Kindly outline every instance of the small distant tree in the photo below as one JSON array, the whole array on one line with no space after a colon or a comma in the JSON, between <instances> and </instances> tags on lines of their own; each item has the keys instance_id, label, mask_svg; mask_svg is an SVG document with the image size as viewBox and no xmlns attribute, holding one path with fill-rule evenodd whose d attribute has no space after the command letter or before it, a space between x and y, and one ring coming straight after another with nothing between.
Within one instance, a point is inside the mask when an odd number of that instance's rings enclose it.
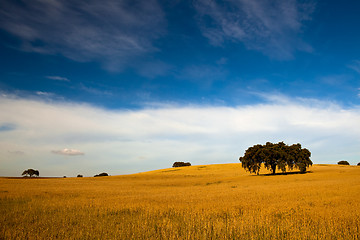
<instances>
[{"instance_id":1,"label":"small distant tree","mask_svg":"<svg viewBox=\"0 0 360 240\"><path fill-rule=\"evenodd\" d=\"M247 170L251 173L259 174L260 169L263 163L267 169L272 171L272 174L275 174L277 168L285 173L287 168L291 170L295 168L299 169L302 173L306 172L307 167L311 166L312 162L310 159L311 154L309 150L301 147L301 144L294 144L290 146L286 145L283 141L276 144L268 142L264 145L258 144L248 148L245 153L244 156L239 158L243 168Z\"/></svg>"},{"instance_id":2,"label":"small distant tree","mask_svg":"<svg viewBox=\"0 0 360 240\"><path fill-rule=\"evenodd\" d=\"M24 170L22 174L22 176L27 177L27 176L31 177L35 175L35 176L39 176L39 172L38 170L30 169L26 169L28 170Z\"/></svg>"},{"instance_id":3,"label":"small distant tree","mask_svg":"<svg viewBox=\"0 0 360 240\"><path fill-rule=\"evenodd\" d=\"M359 166L360 166L360 162L356 165Z\"/></svg>"},{"instance_id":4,"label":"small distant tree","mask_svg":"<svg viewBox=\"0 0 360 240\"><path fill-rule=\"evenodd\" d=\"M191 166L191 163L189 162L174 162L172 166L173 167L178 167Z\"/></svg>"},{"instance_id":5,"label":"small distant tree","mask_svg":"<svg viewBox=\"0 0 360 240\"><path fill-rule=\"evenodd\" d=\"M341 161L340 161L336 164L341 165L350 165L348 161L343 160Z\"/></svg>"},{"instance_id":6,"label":"small distant tree","mask_svg":"<svg viewBox=\"0 0 360 240\"><path fill-rule=\"evenodd\" d=\"M24 170L22 174L22 176L26 177L30 174L28 174L28 170Z\"/></svg>"},{"instance_id":7,"label":"small distant tree","mask_svg":"<svg viewBox=\"0 0 360 240\"><path fill-rule=\"evenodd\" d=\"M100 174L93 176L96 177L108 176L108 174L104 172L105 173L100 173Z\"/></svg>"},{"instance_id":8,"label":"small distant tree","mask_svg":"<svg viewBox=\"0 0 360 240\"><path fill-rule=\"evenodd\" d=\"M83 175L79 174L78 173L77 177L83 177Z\"/></svg>"}]
</instances>

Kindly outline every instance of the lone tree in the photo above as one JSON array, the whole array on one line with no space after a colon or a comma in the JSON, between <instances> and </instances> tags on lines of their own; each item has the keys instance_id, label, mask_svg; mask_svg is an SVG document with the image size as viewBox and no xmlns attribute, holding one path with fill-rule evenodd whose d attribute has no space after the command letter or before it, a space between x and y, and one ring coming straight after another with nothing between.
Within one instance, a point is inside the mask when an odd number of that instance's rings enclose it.
<instances>
[{"instance_id":1,"label":"lone tree","mask_svg":"<svg viewBox=\"0 0 360 240\"><path fill-rule=\"evenodd\" d=\"M99 174L98 174L93 177L96 177L108 176L108 174L104 172Z\"/></svg>"},{"instance_id":2,"label":"lone tree","mask_svg":"<svg viewBox=\"0 0 360 240\"><path fill-rule=\"evenodd\" d=\"M341 165L350 165L348 161L341 160L343 161L340 161L336 164Z\"/></svg>"},{"instance_id":3,"label":"lone tree","mask_svg":"<svg viewBox=\"0 0 360 240\"><path fill-rule=\"evenodd\" d=\"M184 163L186 162L174 162L172 167L178 167L191 166L191 163L189 162Z\"/></svg>"},{"instance_id":4,"label":"lone tree","mask_svg":"<svg viewBox=\"0 0 360 240\"><path fill-rule=\"evenodd\" d=\"M28 170L24 170L22 174L22 176L26 177L28 176L32 177L33 175L38 176L39 176L39 172L38 170L30 169L26 169Z\"/></svg>"},{"instance_id":5,"label":"lone tree","mask_svg":"<svg viewBox=\"0 0 360 240\"><path fill-rule=\"evenodd\" d=\"M286 145L283 141L276 144L268 142L264 145L258 144L248 148L245 153L244 156L239 158L243 168L247 170L251 173L259 174L260 169L262 164L264 164L265 168L272 171L272 174L275 174L277 168L283 172L286 172L286 167L290 170L295 169L293 168L299 169L302 173L306 172L307 167L312 166L312 161L310 160L311 152L307 149L301 147L301 144L294 144L290 146Z\"/></svg>"}]
</instances>

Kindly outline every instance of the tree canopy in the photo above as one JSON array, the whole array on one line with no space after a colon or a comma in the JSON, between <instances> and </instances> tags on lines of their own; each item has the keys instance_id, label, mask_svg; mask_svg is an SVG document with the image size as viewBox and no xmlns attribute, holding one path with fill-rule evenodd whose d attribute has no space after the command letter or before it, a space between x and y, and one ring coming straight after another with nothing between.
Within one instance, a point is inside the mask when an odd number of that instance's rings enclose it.
<instances>
[{"instance_id":1,"label":"tree canopy","mask_svg":"<svg viewBox=\"0 0 360 240\"><path fill-rule=\"evenodd\" d=\"M348 161L342 160L343 161L339 161L338 164L339 165L350 165Z\"/></svg>"},{"instance_id":2,"label":"tree canopy","mask_svg":"<svg viewBox=\"0 0 360 240\"><path fill-rule=\"evenodd\" d=\"M22 176L29 176L31 177L35 175L35 176L39 176L39 172L38 170L30 169L26 169L28 170L24 170L22 174Z\"/></svg>"},{"instance_id":3,"label":"tree canopy","mask_svg":"<svg viewBox=\"0 0 360 240\"><path fill-rule=\"evenodd\" d=\"M191 163L189 162L174 162L172 167L178 167L191 166Z\"/></svg>"},{"instance_id":4,"label":"tree canopy","mask_svg":"<svg viewBox=\"0 0 360 240\"><path fill-rule=\"evenodd\" d=\"M287 167L290 171L295 168L300 170L300 172L306 172L307 167L312 166L312 162L310 159L311 153L308 149L300 147L302 145L298 143L290 146L286 145L283 141L276 144L268 142L264 145L258 144L248 148L245 153L244 156L239 158L240 162L242 163L242 167L251 173L259 174L260 169L263 163L266 169L271 170L274 175L277 168L283 172L286 172Z\"/></svg>"},{"instance_id":5,"label":"tree canopy","mask_svg":"<svg viewBox=\"0 0 360 240\"><path fill-rule=\"evenodd\" d=\"M108 173L103 172L103 173L98 174L93 177L96 177L109 176Z\"/></svg>"}]
</instances>

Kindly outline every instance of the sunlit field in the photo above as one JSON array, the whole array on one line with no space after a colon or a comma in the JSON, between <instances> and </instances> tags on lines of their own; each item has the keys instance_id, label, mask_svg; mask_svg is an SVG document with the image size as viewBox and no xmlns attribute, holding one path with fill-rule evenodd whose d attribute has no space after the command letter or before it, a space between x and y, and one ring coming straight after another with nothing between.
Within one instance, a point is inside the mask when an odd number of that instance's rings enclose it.
<instances>
[{"instance_id":1,"label":"sunlit field","mask_svg":"<svg viewBox=\"0 0 360 240\"><path fill-rule=\"evenodd\" d=\"M265 170L258 176L245 172L238 163L174 168L130 175L93 178L25 179L14 179L0 178L0 239L360 239L360 166L314 165L308 173L269 176Z\"/></svg>"}]
</instances>

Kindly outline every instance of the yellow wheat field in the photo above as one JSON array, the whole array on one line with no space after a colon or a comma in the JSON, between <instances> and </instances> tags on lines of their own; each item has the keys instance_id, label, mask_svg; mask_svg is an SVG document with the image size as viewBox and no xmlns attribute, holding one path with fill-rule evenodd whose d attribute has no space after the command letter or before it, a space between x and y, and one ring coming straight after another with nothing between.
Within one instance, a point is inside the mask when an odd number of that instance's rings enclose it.
<instances>
[{"instance_id":1,"label":"yellow wheat field","mask_svg":"<svg viewBox=\"0 0 360 240\"><path fill-rule=\"evenodd\" d=\"M37 179L0 179L0 239L360 239L360 166L314 165L307 174L297 174L270 176L263 175L257 176L249 174L242 169L240 164L223 164L166 169L131 175L95 178Z\"/></svg>"}]
</instances>

